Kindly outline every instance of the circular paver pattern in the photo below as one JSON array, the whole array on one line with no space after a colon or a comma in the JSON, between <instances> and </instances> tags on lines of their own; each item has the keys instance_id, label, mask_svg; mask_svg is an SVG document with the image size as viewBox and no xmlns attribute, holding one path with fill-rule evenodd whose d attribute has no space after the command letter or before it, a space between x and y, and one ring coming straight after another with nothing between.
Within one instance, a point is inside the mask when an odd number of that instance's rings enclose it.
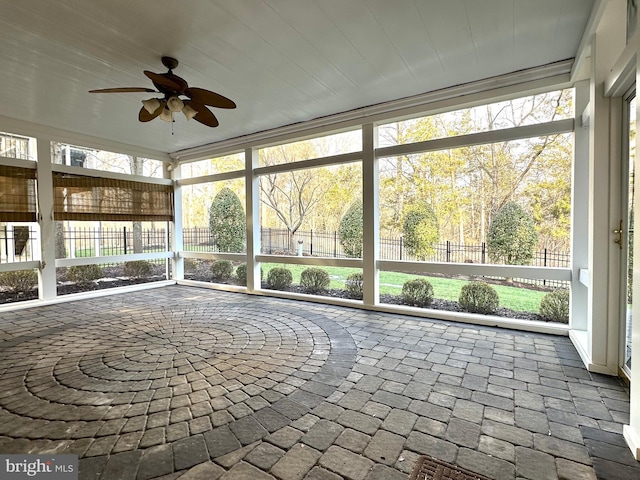
<instances>
[{"instance_id":1,"label":"circular paver pattern","mask_svg":"<svg viewBox=\"0 0 640 480\"><path fill-rule=\"evenodd\" d=\"M233 432L241 444L249 443L301 416L334 392L349 372L355 360L355 346L349 334L340 326L317 313L301 311L293 302L266 302L258 298L218 294L209 302L207 292L195 293L193 289L175 287L172 298L164 298L158 293L130 294L78 302L66 309L60 305L41 308L33 329L0 344L0 368L3 374L0 383L0 435L11 438L58 440L96 439L84 454L88 456L122 452L166 443L209 432L223 426ZM65 311L68 317L54 317Z\"/></svg>"}]
</instances>

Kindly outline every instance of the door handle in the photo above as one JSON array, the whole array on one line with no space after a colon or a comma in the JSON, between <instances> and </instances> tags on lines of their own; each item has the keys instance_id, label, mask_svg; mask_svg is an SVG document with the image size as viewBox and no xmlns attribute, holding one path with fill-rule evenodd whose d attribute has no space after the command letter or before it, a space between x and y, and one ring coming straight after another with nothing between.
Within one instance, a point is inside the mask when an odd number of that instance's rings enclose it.
<instances>
[{"instance_id":1,"label":"door handle","mask_svg":"<svg viewBox=\"0 0 640 480\"><path fill-rule=\"evenodd\" d=\"M614 242L618 244L620 249L622 249L622 238L624 230L623 229L623 222L621 219L619 229L613 230L613 233L618 236L614 241Z\"/></svg>"}]
</instances>

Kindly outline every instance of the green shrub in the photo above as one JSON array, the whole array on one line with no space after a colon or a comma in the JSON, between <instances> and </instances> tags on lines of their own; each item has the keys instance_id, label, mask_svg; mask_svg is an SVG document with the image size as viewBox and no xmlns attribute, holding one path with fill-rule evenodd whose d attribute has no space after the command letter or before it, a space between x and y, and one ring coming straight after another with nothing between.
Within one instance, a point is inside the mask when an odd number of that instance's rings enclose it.
<instances>
[{"instance_id":1,"label":"green shrub","mask_svg":"<svg viewBox=\"0 0 640 480\"><path fill-rule=\"evenodd\" d=\"M129 277L136 278L141 278L148 277L152 274L153 268L151 263L147 261L141 260L136 261L129 261L124 263L124 274Z\"/></svg>"},{"instance_id":2,"label":"green shrub","mask_svg":"<svg viewBox=\"0 0 640 480\"><path fill-rule=\"evenodd\" d=\"M538 243L538 236L534 220L528 212L515 202L507 202L496 214L491 221L487 241L487 249L490 259L494 262L503 262L509 265L521 265L530 264L533 258L535 249Z\"/></svg>"},{"instance_id":3,"label":"green shrub","mask_svg":"<svg viewBox=\"0 0 640 480\"><path fill-rule=\"evenodd\" d=\"M430 282L425 279L419 278L406 281L403 285L402 290L402 295L404 303L412 306L425 307L429 306L433 300L433 288Z\"/></svg>"},{"instance_id":4,"label":"green shrub","mask_svg":"<svg viewBox=\"0 0 640 480\"><path fill-rule=\"evenodd\" d=\"M569 323L569 291L565 289L558 289L544 296L540 305L540 315L549 321L564 323Z\"/></svg>"},{"instance_id":5,"label":"green shrub","mask_svg":"<svg viewBox=\"0 0 640 480\"><path fill-rule=\"evenodd\" d=\"M404 244L408 252L414 255L420 260L425 260L430 257L435 253L435 247L439 238L439 226L436 214L431 206L422 200L413 205L405 212L402 226L403 232Z\"/></svg>"},{"instance_id":6,"label":"green shrub","mask_svg":"<svg viewBox=\"0 0 640 480\"><path fill-rule=\"evenodd\" d=\"M246 285L247 281L247 267L246 263L244 263L239 265L236 269L236 276L239 284L242 285Z\"/></svg>"},{"instance_id":7,"label":"green shrub","mask_svg":"<svg viewBox=\"0 0 640 480\"><path fill-rule=\"evenodd\" d=\"M209 209L209 229L220 252L241 252L245 249L246 231L246 217L242 203L236 194L229 187L224 187L217 193L212 202Z\"/></svg>"},{"instance_id":8,"label":"green shrub","mask_svg":"<svg viewBox=\"0 0 640 480\"><path fill-rule=\"evenodd\" d=\"M341 220L338 231L340 242L347 257L361 258L363 246L363 207L362 202L358 200L352 204Z\"/></svg>"},{"instance_id":9,"label":"green shrub","mask_svg":"<svg viewBox=\"0 0 640 480\"><path fill-rule=\"evenodd\" d=\"M81 285L87 285L103 276L103 270L101 266L93 264L95 265L81 265L73 266L68 268L66 274L67 279Z\"/></svg>"},{"instance_id":10,"label":"green shrub","mask_svg":"<svg viewBox=\"0 0 640 480\"><path fill-rule=\"evenodd\" d=\"M0 285L8 288L12 293L24 292L28 292L37 285L38 281L37 271L33 270L19 270L17 271L13 271L5 272L0 274Z\"/></svg>"},{"instance_id":11,"label":"green shrub","mask_svg":"<svg viewBox=\"0 0 640 480\"><path fill-rule=\"evenodd\" d=\"M268 273L266 282L269 289L284 290L291 286L293 279L292 272L288 269L284 267L274 267Z\"/></svg>"},{"instance_id":12,"label":"green shrub","mask_svg":"<svg viewBox=\"0 0 640 480\"><path fill-rule=\"evenodd\" d=\"M239 265L236 269L236 275L238 282L239 285L246 285L247 283L247 267L246 263L244 263ZM264 274L264 272L262 266L260 269L260 277L262 281Z\"/></svg>"},{"instance_id":13,"label":"green shrub","mask_svg":"<svg viewBox=\"0 0 640 480\"><path fill-rule=\"evenodd\" d=\"M488 314L495 313L499 305L499 298L495 289L486 283L482 282L471 282L462 287L459 299L460 306L466 311L473 313L477 313Z\"/></svg>"},{"instance_id":14,"label":"green shrub","mask_svg":"<svg viewBox=\"0 0 640 480\"><path fill-rule=\"evenodd\" d=\"M193 258L184 258L184 270L188 272L195 272L198 268L199 264L198 260L197 260Z\"/></svg>"},{"instance_id":15,"label":"green shrub","mask_svg":"<svg viewBox=\"0 0 640 480\"><path fill-rule=\"evenodd\" d=\"M321 268L311 267L301 271L300 284L306 293L314 294L326 290L330 284L329 272Z\"/></svg>"},{"instance_id":16,"label":"green shrub","mask_svg":"<svg viewBox=\"0 0 640 480\"><path fill-rule=\"evenodd\" d=\"M211 270L212 276L214 281L220 282L228 280L233 274L233 265L231 261L225 260L215 260L211 266Z\"/></svg>"},{"instance_id":17,"label":"green shrub","mask_svg":"<svg viewBox=\"0 0 640 480\"><path fill-rule=\"evenodd\" d=\"M363 284L364 282L362 273L353 273L348 275L345 283L345 287L347 292L350 297L357 299L363 299Z\"/></svg>"}]
</instances>

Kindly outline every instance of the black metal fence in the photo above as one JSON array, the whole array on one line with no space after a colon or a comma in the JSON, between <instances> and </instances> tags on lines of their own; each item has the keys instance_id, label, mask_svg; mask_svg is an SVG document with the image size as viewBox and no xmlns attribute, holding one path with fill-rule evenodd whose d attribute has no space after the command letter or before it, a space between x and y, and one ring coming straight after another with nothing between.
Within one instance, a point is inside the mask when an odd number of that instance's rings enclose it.
<instances>
[{"instance_id":1,"label":"black metal fence","mask_svg":"<svg viewBox=\"0 0 640 480\"><path fill-rule=\"evenodd\" d=\"M37 240L37 229L33 226L3 225L0 228L0 263L8 263L23 262L39 260L39 251L38 253L39 244Z\"/></svg>"},{"instance_id":2,"label":"black metal fence","mask_svg":"<svg viewBox=\"0 0 640 480\"><path fill-rule=\"evenodd\" d=\"M135 232L131 226L119 228L73 228L63 230L56 241L63 240L65 251L57 253L59 257L73 258L167 251L170 245L170 231L164 228L154 229L143 229ZM303 255L320 256L338 258L347 258L337 232L298 231L290 241L289 231L283 229L261 228L261 254L296 254L300 246ZM0 230L0 263L39 260L37 228L29 226L4 226ZM485 242L479 245L463 245L446 241L436 245L432 256L426 260L434 262L487 264L489 259ZM215 241L207 227L183 229L184 248L189 251L216 252ZM404 245L402 236L380 238L380 259L418 261ZM545 248L535 252L531 266L570 268L570 254ZM546 287L566 287L566 283L548 280L514 279L521 282Z\"/></svg>"},{"instance_id":3,"label":"black metal fence","mask_svg":"<svg viewBox=\"0 0 640 480\"><path fill-rule=\"evenodd\" d=\"M320 256L338 258L347 258L339 239L338 232L297 231L292 240L287 229L261 228L261 254L297 254L300 240L303 255ZM434 254L426 260L434 262L475 263L486 264L488 259L486 242L479 245L459 244L449 241L436 244ZM184 246L186 250L195 251L218 252L214 239L208 228L204 227L183 229ZM401 235L397 237L381 237L379 242L380 254L380 260L399 260L418 261L416 257L410 254L406 248ZM536 266L559 267L569 268L570 262L570 254L544 248L535 252L532 265Z\"/></svg>"},{"instance_id":4,"label":"black metal fence","mask_svg":"<svg viewBox=\"0 0 640 480\"><path fill-rule=\"evenodd\" d=\"M166 229L143 229L137 233L132 227L112 228L77 228L65 229L61 236L64 240L65 250L65 256L69 258L90 257L168 251L170 243L170 232Z\"/></svg>"}]
</instances>

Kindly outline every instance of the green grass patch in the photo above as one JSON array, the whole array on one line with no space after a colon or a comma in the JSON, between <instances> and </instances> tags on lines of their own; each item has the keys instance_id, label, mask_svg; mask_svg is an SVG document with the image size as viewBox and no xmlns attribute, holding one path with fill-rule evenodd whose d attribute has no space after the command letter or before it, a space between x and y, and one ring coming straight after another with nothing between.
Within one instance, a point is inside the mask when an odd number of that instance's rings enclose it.
<instances>
[{"instance_id":1,"label":"green grass patch","mask_svg":"<svg viewBox=\"0 0 640 480\"><path fill-rule=\"evenodd\" d=\"M435 298L453 301L458 300L462 286L469 282L468 280L402 273L398 272L382 271L380 275L380 294L400 295L403 283L410 279L419 277L427 279L433 286ZM507 285L491 285L498 293L500 300L500 306L518 311L538 313L541 300L547 292ZM362 271L356 268L332 267L320 267L327 270L331 278L330 289L345 289L345 280L349 274ZM299 284L301 272L309 266L303 265L273 264L262 264L265 278L272 267L283 266L291 270L294 284Z\"/></svg>"}]
</instances>

